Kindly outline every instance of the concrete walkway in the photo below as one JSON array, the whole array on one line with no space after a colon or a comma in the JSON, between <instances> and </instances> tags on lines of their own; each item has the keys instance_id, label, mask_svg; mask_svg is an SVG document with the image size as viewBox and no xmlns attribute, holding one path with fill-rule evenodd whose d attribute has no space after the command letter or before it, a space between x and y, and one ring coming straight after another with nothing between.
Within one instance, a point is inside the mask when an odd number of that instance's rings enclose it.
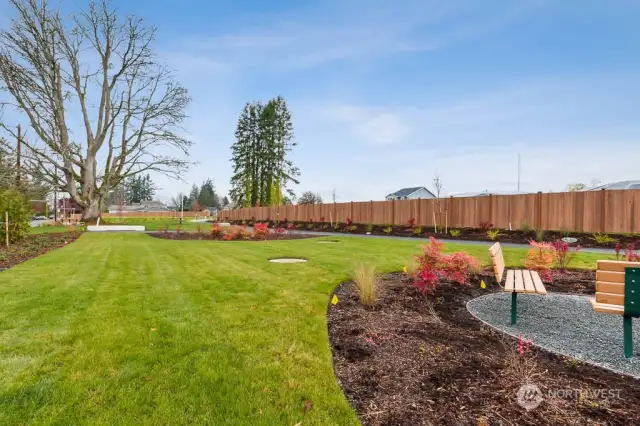
<instances>
[{"instance_id":1,"label":"concrete walkway","mask_svg":"<svg viewBox=\"0 0 640 426\"><path fill-rule=\"evenodd\" d=\"M369 235L329 232L322 232L314 231L308 232L297 230L292 230L289 232L302 234L311 233L315 235L330 236L338 237L343 236L349 237L372 238L377 238L403 240L413 240L425 242L429 242L429 238L423 238L399 236ZM456 240L438 237L438 240L448 243L453 243L475 245L489 247L495 242L464 240ZM615 250L611 249L597 248L581 248L582 253L583 252L609 254L615 254ZM501 242L500 244L504 247L511 248L529 248L528 244L505 243Z\"/></svg>"}]
</instances>

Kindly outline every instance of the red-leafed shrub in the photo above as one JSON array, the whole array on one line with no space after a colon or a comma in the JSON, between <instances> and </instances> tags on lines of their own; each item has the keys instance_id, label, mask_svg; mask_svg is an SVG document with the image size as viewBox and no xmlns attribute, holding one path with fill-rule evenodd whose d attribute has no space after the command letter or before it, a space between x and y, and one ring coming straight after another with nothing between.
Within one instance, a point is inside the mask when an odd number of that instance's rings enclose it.
<instances>
[{"instance_id":1,"label":"red-leafed shrub","mask_svg":"<svg viewBox=\"0 0 640 426\"><path fill-rule=\"evenodd\" d=\"M256 223L253 228L253 238L258 239L266 239L266 238L270 231L267 223Z\"/></svg>"},{"instance_id":2,"label":"red-leafed shrub","mask_svg":"<svg viewBox=\"0 0 640 426\"><path fill-rule=\"evenodd\" d=\"M544 282L551 282L552 278L551 267L556 258L556 253L554 247L551 243L543 243L530 240L529 244L531 248L528 251L525 263L525 268L532 270L537 271Z\"/></svg>"},{"instance_id":3,"label":"red-leafed shrub","mask_svg":"<svg viewBox=\"0 0 640 426\"><path fill-rule=\"evenodd\" d=\"M292 223L288 223L287 225L287 229L290 230L294 229L295 227L296 226Z\"/></svg>"},{"instance_id":4,"label":"red-leafed shrub","mask_svg":"<svg viewBox=\"0 0 640 426\"><path fill-rule=\"evenodd\" d=\"M441 252L443 244L431 236L430 242L424 245L422 254L416 256L417 266L413 285L417 288L419 292L426 295L429 291L435 289L438 280L443 279L448 279L456 282L460 284L465 284L468 280L471 274L478 272L480 268L480 264L474 257L462 252L457 252L450 255L446 255Z\"/></svg>"},{"instance_id":5,"label":"red-leafed shrub","mask_svg":"<svg viewBox=\"0 0 640 426\"><path fill-rule=\"evenodd\" d=\"M347 224L345 225L350 225L352 224L352 220L348 217L347 216L345 223Z\"/></svg>"},{"instance_id":6,"label":"red-leafed shrub","mask_svg":"<svg viewBox=\"0 0 640 426\"><path fill-rule=\"evenodd\" d=\"M284 234L286 232L284 228L282 226L278 226L274 228L274 232L277 234Z\"/></svg>"},{"instance_id":7,"label":"red-leafed shrub","mask_svg":"<svg viewBox=\"0 0 640 426\"><path fill-rule=\"evenodd\" d=\"M407 220L408 226L409 226L413 228L414 227L416 222L415 218L411 218Z\"/></svg>"},{"instance_id":8,"label":"red-leafed shrub","mask_svg":"<svg viewBox=\"0 0 640 426\"><path fill-rule=\"evenodd\" d=\"M492 229L494 227L492 222L488 221L481 221L479 224L480 229L485 230L485 231L488 230Z\"/></svg>"},{"instance_id":9,"label":"red-leafed shrub","mask_svg":"<svg viewBox=\"0 0 640 426\"><path fill-rule=\"evenodd\" d=\"M210 234L213 238L222 238L225 234L224 229L219 225L214 223L211 227Z\"/></svg>"},{"instance_id":10,"label":"red-leafed shrub","mask_svg":"<svg viewBox=\"0 0 640 426\"><path fill-rule=\"evenodd\" d=\"M552 244L555 251L555 260L558 266L561 271L565 271L577 253L581 250L581 246L577 246L572 250L569 245L569 244L561 240L557 240Z\"/></svg>"},{"instance_id":11,"label":"red-leafed shrub","mask_svg":"<svg viewBox=\"0 0 640 426\"><path fill-rule=\"evenodd\" d=\"M616 243L615 248L616 258L619 262L620 258L621 247L620 243Z\"/></svg>"},{"instance_id":12,"label":"red-leafed shrub","mask_svg":"<svg viewBox=\"0 0 640 426\"><path fill-rule=\"evenodd\" d=\"M325 217L323 216L320 217L320 222L324 223L325 221Z\"/></svg>"},{"instance_id":13,"label":"red-leafed shrub","mask_svg":"<svg viewBox=\"0 0 640 426\"><path fill-rule=\"evenodd\" d=\"M627 261L632 262L640 262L640 256L635 250L635 244L631 243L626 246L625 251L625 256Z\"/></svg>"}]
</instances>

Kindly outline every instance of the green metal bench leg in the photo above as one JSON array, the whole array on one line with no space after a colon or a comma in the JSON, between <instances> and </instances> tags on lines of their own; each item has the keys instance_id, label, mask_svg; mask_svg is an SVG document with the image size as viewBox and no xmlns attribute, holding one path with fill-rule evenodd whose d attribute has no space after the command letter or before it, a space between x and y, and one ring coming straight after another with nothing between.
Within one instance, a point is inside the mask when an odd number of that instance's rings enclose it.
<instances>
[{"instance_id":1,"label":"green metal bench leg","mask_svg":"<svg viewBox=\"0 0 640 426\"><path fill-rule=\"evenodd\" d=\"M515 325L517 321L517 294L516 292L512 292L511 297L511 325ZM626 339L625 337L625 341L626 343Z\"/></svg>"},{"instance_id":2,"label":"green metal bench leg","mask_svg":"<svg viewBox=\"0 0 640 426\"><path fill-rule=\"evenodd\" d=\"M632 316L623 315L623 322L624 344L624 354L625 358L631 358L633 355L633 350L632 327Z\"/></svg>"}]
</instances>

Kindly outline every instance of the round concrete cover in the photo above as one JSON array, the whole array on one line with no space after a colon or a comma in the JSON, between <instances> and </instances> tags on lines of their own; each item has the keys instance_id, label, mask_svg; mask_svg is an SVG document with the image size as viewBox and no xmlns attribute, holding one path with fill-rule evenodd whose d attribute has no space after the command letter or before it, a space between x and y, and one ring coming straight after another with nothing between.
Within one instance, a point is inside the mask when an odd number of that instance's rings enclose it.
<instances>
[{"instance_id":1,"label":"round concrete cover","mask_svg":"<svg viewBox=\"0 0 640 426\"><path fill-rule=\"evenodd\" d=\"M277 259L270 259L269 261L273 263L303 263L308 261L306 259L292 258L279 258Z\"/></svg>"}]
</instances>

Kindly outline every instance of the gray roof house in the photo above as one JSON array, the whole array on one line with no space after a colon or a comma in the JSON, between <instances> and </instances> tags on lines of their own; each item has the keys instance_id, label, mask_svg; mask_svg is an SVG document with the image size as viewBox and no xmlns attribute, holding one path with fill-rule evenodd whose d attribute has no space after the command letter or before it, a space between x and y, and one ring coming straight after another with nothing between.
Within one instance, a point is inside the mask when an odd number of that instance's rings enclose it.
<instances>
[{"instance_id":1,"label":"gray roof house","mask_svg":"<svg viewBox=\"0 0 640 426\"><path fill-rule=\"evenodd\" d=\"M431 199L436 198L435 195L424 187L410 187L408 188L404 188L397 191L386 196L386 200L398 200L421 199Z\"/></svg>"},{"instance_id":2,"label":"gray roof house","mask_svg":"<svg viewBox=\"0 0 640 426\"><path fill-rule=\"evenodd\" d=\"M170 210L165 204L159 201L145 201L141 203L133 203L129 205L108 205L108 213L130 212L165 212Z\"/></svg>"},{"instance_id":3,"label":"gray roof house","mask_svg":"<svg viewBox=\"0 0 640 426\"><path fill-rule=\"evenodd\" d=\"M623 181L600 185L590 188L585 189L585 191L593 191L605 189L608 190L613 190L636 189L640 189L640 181L637 180L633 181L629 180L627 181Z\"/></svg>"}]
</instances>

